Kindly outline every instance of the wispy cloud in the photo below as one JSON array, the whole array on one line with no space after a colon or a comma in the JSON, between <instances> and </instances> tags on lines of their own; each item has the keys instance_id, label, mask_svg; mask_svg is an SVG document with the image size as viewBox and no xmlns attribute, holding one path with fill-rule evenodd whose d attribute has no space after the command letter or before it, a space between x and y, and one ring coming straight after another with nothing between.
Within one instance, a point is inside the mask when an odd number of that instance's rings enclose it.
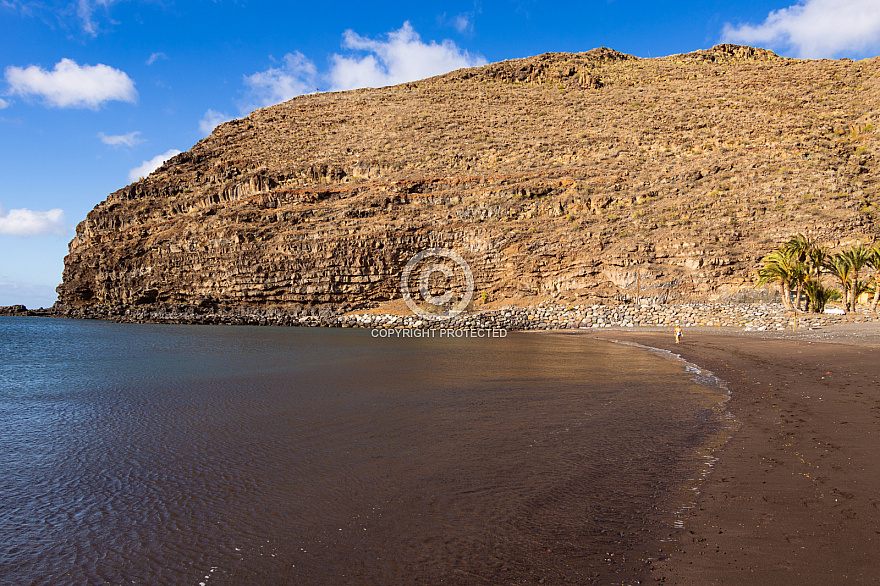
<instances>
[{"instance_id":1,"label":"wispy cloud","mask_svg":"<svg viewBox=\"0 0 880 586\"><path fill-rule=\"evenodd\" d=\"M120 135L107 135L102 132L98 132L98 138L105 144L113 146L120 146L133 147L145 141L138 136L142 133L138 131L134 131L129 133Z\"/></svg>"},{"instance_id":2,"label":"wispy cloud","mask_svg":"<svg viewBox=\"0 0 880 586\"><path fill-rule=\"evenodd\" d=\"M456 16L453 20L453 25L459 33L473 32L474 22L474 12L468 12L466 13L462 13Z\"/></svg>"},{"instance_id":3,"label":"wispy cloud","mask_svg":"<svg viewBox=\"0 0 880 586\"><path fill-rule=\"evenodd\" d=\"M150 55L146 62L146 65L150 66L160 59L168 59L167 55L163 52L155 52Z\"/></svg>"},{"instance_id":4,"label":"wispy cloud","mask_svg":"<svg viewBox=\"0 0 880 586\"><path fill-rule=\"evenodd\" d=\"M63 235L67 230L64 221L64 211L58 208L45 211L36 211L23 208L10 210L6 212L4 208L0 205L0 234L11 235L25 237L53 234Z\"/></svg>"},{"instance_id":5,"label":"wispy cloud","mask_svg":"<svg viewBox=\"0 0 880 586\"><path fill-rule=\"evenodd\" d=\"M740 43L793 50L799 58L830 58L845 52L853 52L864 55L873 54L880 50L880 3L876 0L803 0L797 4L770 12L762 24L725 24L722 35L723 42Z\"/></svg>"},{"instance_id":6,"label":"wispy cloud","mask_svg":"<svg viewBox=\"0 0 880 586\"><path fill-rule=\"evenodd\" d=\"M203 117L199 122L199 129L203 135L207 136L211 134L214 129L220 124L227 121L232 120L232 117L225 113L219 112L212 109L208 109Z\"/></svg>"},{"instance_id":7,"label":"wispy cloud","mask_svg":"<svg viewBox=\"0 0 880 586\"><path fill-rule=\"evenodd\" d=\"M456 69L486 64L483 57L460 48L450 40L424 42L408 21L398 30L392 31L383 39L370 39L347 29L343 35L343 48L353 52L347 55L333 54L330 59L330 70L320 75L313 62L298 52L288 53L279 66L244 77L248 90L248 99L242 107L243 113L257 106L269 106L312 91L320 85L329 90L338 91L366 87L378 87L416 80L448 72Z\"/></svg>"},{"instance_id":8,"label":"wispy cloud","mask_svg":"<svg viewBox=\"0 0 880 586\"><path fill-rule=\"evenodd\" d=\"M1 98L0 99L0 109L4 109L8 107L10 104L11 103Z\"/></svg>"},{"instance_id":9,"label":"wispy cloud","mask_svg":"<svg viewBox=\"0 0 880 586\"><path fill-rule=\"evenodd\" d=\"M138 96L133 80L124 72L103 64L79 66L75 61L64 58L50 72L34 65L23 68L14 66L6 67L5 77L10 86L11 93L23 96L40 96L47 106L63 108L86 108L97 109L107 101L121 101L135 103Z\"/></svg>"},{"instance_id":10,"label":"wispy cloud","mask_svg":"<svg viewBox=\"0 0 880 586\"><path fill-rule=\"evenodd\" d=\"M24 283L11 281L6 277L0 276L0 306L18 304L22 304L32 309L39 307L51 307L57 299L57 295L54 285Z\"/></svg>"},{"instance_id":11,"label":"wispy cloud","mask_svg":"<svg viewBox=\"0 0 880 586\"><path fill-rule=\"evenodd\" d=\"M57 20L64 29L78 27L87 35L94 38L101 32L102 27L98 21L103 20L111 24L116 24L109 18L109 8L121 0L0 0L0 7L9 9L18 13L23 17L35 17L40 18L48 24ZM102 20L101 12L104 16Z\"/></svg>"},{"instance_id":12,"label":"wispy cloud","mask_svg":"<svg viewBox=\"0 0 880 586\"><path fill-rule=\"evenodd\" d=\"M93 37L97 36L98 32L98 26L94 18L95 9L99 7L105 10L119 0L78 0L77 7L77 15L79 18L84 32Z\"/></svg>"},{"instance_id":13,"label":"wispy cloud","mask_svg":"<svg viewBox=\"0 0 880 586\"><path fill-rule=\"evenodd\" d=\"M156 156L147 161L143 161L141 165L129 171L129 181L136 181L142 177L146 177L161 166L165 161L182 152L173 148L164 153Z\"/></svg>"},{"instance_id":14,"label":"wispy cloud","mask_svg":"<svg viewBox=\"0 0 880 586\"><path fill-rule=\"evenodd\" d=\"M35 9L42 8L34 3L20 0L0 0L0 6L17 12L24 17L34 17Z\"/></svg>"}]
</instances>

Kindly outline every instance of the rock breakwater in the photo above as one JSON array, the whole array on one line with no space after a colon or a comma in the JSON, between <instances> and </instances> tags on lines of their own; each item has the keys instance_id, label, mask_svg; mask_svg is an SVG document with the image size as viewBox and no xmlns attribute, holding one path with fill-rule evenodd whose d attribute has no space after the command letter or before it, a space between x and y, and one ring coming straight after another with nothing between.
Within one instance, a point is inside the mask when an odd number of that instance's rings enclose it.
<instances>
[{"instance_id":1,"label":"rock breakwater","mask_svg":"<svg viewBox=\"0 0 880 586\"><path fill-rule=\"evenodd\" d=\"M463 313L453 318L437 320L415 315L398 315L387 313L343 313L331 306L286 309L276 308L178 305L163 305L134 307L116 306L93 306L85 308L73 308L58 304L51 309L29 310L22 306L0 307L0 315L65 317L83 319L101 319L128 323L301 326L305 327L448 329L566 330L575 329L658 327L732 327L750 331L780 331L797 328L817 328L845 323L877 321L880 317L863 307L851 314L794 314L785 311L782 304L698 303L677 305L617 305L509 307Z\"/></svg>"}]
</instances>

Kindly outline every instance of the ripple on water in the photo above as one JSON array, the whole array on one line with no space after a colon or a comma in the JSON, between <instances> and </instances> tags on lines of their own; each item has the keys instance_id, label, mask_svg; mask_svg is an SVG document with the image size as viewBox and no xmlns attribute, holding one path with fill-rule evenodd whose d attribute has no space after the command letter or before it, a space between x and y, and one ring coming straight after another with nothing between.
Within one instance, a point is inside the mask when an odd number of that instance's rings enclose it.
<instances>
[{"instance_id":1,"label":"ripple on water","mask_svg":"<svg viewBox=\"0 0 880 586\"><path fill-rule=\"evenodd\" d=\"M638 575L638 560L672 522L680 486L695 487L711 465L711 446L722 437L723 395L709 373L633 348L581 339L510 334L506 339L374 339L361 331L150 326L0 318L0 351L12 358L0 367L0 466L0 531L13 539L0 554L0 572L16 583L236 583L321 582L369 584L505 582Z\"/></svg>"}]
</instances>

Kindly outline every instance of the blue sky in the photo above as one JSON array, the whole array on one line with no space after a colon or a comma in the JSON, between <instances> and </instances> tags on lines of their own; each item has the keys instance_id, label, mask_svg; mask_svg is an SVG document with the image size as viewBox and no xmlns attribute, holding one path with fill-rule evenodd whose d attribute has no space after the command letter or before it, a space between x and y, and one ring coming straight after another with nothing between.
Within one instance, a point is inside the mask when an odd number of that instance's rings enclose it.
<instances>
[{"instance_id":1,"label":"blue sky","mask_svg":"<svg viewBox=\"0 0 880 586\"><path fill-rule=\"evenodd\" d=\"M361 2L308 3L213 0L72 0L0 0L0 305L22 303L32 307L52 305L74 227L101 199L162 163L162 159L190 148L219 122L311 91L375 87L438 74L456 68L550 52L578 52L604 46L642 57L660 56L707 48L724 41L767 47L789 57L863 58L880 54L880 0L757 0L737 2L679 0L642 2L615 0L547 3L530 0L365 3Z\"/></svg>"}]
</instances>

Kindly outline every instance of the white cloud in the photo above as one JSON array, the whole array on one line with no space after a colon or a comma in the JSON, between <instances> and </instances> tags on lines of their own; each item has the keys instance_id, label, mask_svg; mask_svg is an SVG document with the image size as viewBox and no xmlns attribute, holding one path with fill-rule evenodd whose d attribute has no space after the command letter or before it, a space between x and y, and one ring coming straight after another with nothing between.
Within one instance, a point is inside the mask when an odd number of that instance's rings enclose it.
<instances>
[{"instance_id":1,"label":"white cloud","mask_svg":"<svg viewBox=\"0 0 880 586\"><path fill-rule=\"evenodd\" d=\"M248 108L273 105L290 99L298 95L310 92L315 86L317 71L315 65L301 53L297 52L286 54L280 67L270 69L245 77L245 84L249 87L251 96L256 100L257 106L248 106Z\"/></svg>"},{"instance_id":2,"label":"white cloud","mask_svg":"<svg viewBox=\"0 0 880 586\"><path fill-rule=\"evenodd\" d=\"M319 85L338 91L366 87L379 87L426 78L461 68L482 65L487 62L481 55L472 55L449 40L425 43L407 20L400 29L389 33L386 40L376 40L361 36L349 29L343 35L343 48L367 54L346 56L336 54L331 57L331 68L326 74L319 75L314 63L298 52L286 54L281 66L244 77L249 90L249 102L242 108L244 112L259 106L269 106L312 91ZM466 17L462 24L467 26L469 22Z\"/></svg>"},{"instance_id":3,"label":"white cloud","mask_svg":"<svg viewBox=\"0 0 880 586\"><path fill-rule=\"evenodd\" d=\"M134 82L122 71L103 64L79 66L75 61L64 58L50 72L33 65L23 68L12 66L6 67L5 76L11 87L11 93L26 96L34 95L42 97L48 106L63 108L87 108L96 109L108 101L122 101L134 103L138 95L134 87Z\"/></svg>"},{"instance_id":4,"label":"white cloud","mask_svg":"<svg viewBox=\"0 0 880 586\"><path fill-rule=\"evenodd\" d=\"M228 121L232 119L232 117L224 113L219 112L212 109L208 109L203 117L199 122L199 129L205 136L210 135L214 129L220 124Z\"/></svg>"},{"instance_id":5,"label":"white cloud","mask_svg":"<svg viewBox=\"0 0 880 586\"><path fill-rule=\"evenodd\" d=\"M133 147L143 142L143 139L139 138L140 132L138 131L134 131L129 133L121 135L107 135L102 132L98 132L98 136L103 143L112 146L122 146Z\"/></svg>"},{"instance_id":6,"label":"white cloud","mask_svg":"<svg viewBox=\"0 0 880 586\"><path fill-rule=\"evenodd\" d=\"M163 52L153 52L150 56L146 62L146 65L150 66L160 59L168 59L167 55Z\"/></svg>"},{"instance_id":7,"label":"white cloud","mask_svg":"<svg viewBox=\"0 0 880 586\"><path fill-rule=\"evenodd\" d=\"M34 211L23 208L6 211L0 205L0 234L28 237L52 234L62 235L68 230L64 224L64 211L58 208L47 211Z\"/></svg>"},{"instance_id":8,"label":"white cloud","mask_svg":"<svg viewBox=\"0 0 880 586\"><path fill-rule=\"evenodd\" d=\"M770 12L764 22L758 25L746 24L736 26L725 24L722 36L724 42L792 48L799 58L829 58L844 52L853 52L865 55L880 51L880 3L876 0L803 0L797 4Z\"/></svg>"},{"instance_id":9,"label":"white cloud","mask_svg":"<svg viewBox=\"0 0 880 586\"><path fill-rule=\"evenodd\" d=\"M355 57L333 56L330 77L332 87L337 90L353 89L363 87L378 87L416 80L445 73L457 69L485 64L486 60L480 55L471 55L466 51L458 48L454 42L447 39L438 44L433 41L425 44L407 20L399 30L390 32L386 41L374 40L360 36L350 29L344 33L343 47L351 50L369 52L365 57Z\"/></svg>"},{"instance_id":10,"label":"white cloud","mask_svg":"<svg viewBox=\"0 0 880 586\"><path fill-rule=\"evenodd\" d=\"M129 181L136 181L141 177L145 177L160 167L167 160L176 155L182 152L173 148L164 153L156 156L148 161L144 161L141 165L129 171Z\"/></svg>"},{"instance_id":11,"label":"white cloud","mask_svg":"<svg viewBox=\"0 0 880 586\"><path fill-rule=\"evenodd\" d=\"M8 107L10 104L9 102L1 98L0 99L0 109L4 109Z\"/></svg>"}]
</instances>

